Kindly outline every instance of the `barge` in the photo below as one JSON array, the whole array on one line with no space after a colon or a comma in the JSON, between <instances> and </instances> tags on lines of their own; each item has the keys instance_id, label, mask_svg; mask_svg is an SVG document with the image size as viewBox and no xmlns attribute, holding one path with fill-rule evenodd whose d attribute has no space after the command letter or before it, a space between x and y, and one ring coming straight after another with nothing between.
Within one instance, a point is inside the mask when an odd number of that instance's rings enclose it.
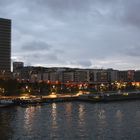
<instances>
[{"instance_id":1,"label":"barge","mask_svg":"<svg viewBox=\"0 0 140 140\"><path fill-rule=\"evenodd\" d=\"M78 99L78 100L82 101L86 101L99 102L105 102L114 101L129 100L140 99L140 92L136 92L138 91L134 92L128 92L116 93L118 92L114 93L101 93L91 94L93 93L88 94L84 94L79 96Z\"/></svg>"},{"instance_id":2,"label":"barge","mask_svg":"<svg viewBox=\"0 0 140 140\"><path fill-rule=\"evenodd\" d=\"M9 99L0 99L0 107L6 107L10 106L14 104L13 100Z\"/></svg>"}]
</instances>

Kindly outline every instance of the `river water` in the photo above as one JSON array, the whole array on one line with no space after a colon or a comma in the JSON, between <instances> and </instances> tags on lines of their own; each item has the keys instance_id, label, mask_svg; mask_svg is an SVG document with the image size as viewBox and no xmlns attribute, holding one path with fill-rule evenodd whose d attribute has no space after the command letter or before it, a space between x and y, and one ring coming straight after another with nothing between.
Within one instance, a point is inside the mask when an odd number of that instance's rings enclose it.
<instances>
[{"instance_id":1,"label":"river water","mask_svg":"<svg viewBox=\"0 0 140 140\"><path fill-rule=\"evenodd\" d=\"M42 106L18 107L0 108L0 140L140 140L140 101L131 101L103 103L97 103L79 102L73 101L75 102L68 102L47 104Z\"/></svg>"}]
</instances>

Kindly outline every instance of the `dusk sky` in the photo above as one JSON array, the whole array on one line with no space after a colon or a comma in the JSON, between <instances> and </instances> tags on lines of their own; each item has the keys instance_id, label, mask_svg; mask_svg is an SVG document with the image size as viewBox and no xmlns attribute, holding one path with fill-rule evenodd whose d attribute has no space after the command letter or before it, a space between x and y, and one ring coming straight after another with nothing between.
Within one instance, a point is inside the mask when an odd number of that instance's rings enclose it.
<instances>
[{"instance_id":1,"label":"dusk sky","mask_svg":"<svg viewBox=\"0 0 140 140\"><path fill-rule=\"evenodd\" d=\"M12 61L23 61L25 65L44 66L48 67L53 66L58 66L86 68L111 68L123 70L128 69L140 69L140 0L0 0L0 17L12 19Z\"/></svg>"}]
</instances>

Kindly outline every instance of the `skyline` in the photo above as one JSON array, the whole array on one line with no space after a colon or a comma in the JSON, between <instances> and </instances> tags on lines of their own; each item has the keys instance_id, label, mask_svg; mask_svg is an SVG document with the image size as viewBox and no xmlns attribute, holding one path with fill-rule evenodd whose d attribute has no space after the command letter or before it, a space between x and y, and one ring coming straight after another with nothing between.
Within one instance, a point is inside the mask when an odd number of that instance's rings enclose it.
<instances>
[{"instance_id":1,"label":"skyline","mask_svg":"<svg viewBox=\"0 0 140 140\"><path fill-rule=\"evenodd\" d=\"M140 21L139 10L140 2L136 0L133 1L129 0L115 0L117 1L109 0L106 1L102 0L86 0L88 1L80 0L62 0L56 1L58 0L42 0L38 1L36 0L33 2L25 0L22 1L14 0L12 2L9 0L0 1L0 17L5 18L12 19L12 61L23 61L27 65L50 67L67 67L90 68L110 68L122 70L133 69L140 69L139 59L140 57L140 49L139 45L140 35L139 29L140 25Z\"/></svg>"}]
</instances>

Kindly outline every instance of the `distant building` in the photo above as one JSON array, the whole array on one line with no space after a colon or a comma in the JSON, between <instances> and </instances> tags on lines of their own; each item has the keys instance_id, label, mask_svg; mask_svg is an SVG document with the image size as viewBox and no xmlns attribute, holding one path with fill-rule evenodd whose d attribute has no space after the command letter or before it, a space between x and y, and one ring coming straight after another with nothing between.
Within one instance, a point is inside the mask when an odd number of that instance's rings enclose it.
<instances>
[{"instance_id":1,"label":"distant building","mask_svg":"<svg viewBox=\"0 0 140 140\"><path fill-rule=\"evenodd\" d=\"M13 72L19 71L18 70L23 68L24 67L24 63L22 62L13 62Z\"/></svg>"},{"instance_id":2,"label":"distant building","mask_svg":"<svg viewBox=\"0 0 140 140\"><path fill-rule=\"evenodd\" d=\"M85 70L83 69L80 70L79 68L79 70L75 70L74 75L74 82L78 82L77 83L81 82L84 83L82 82L87 82L88 76L87 74L89 73Z\"/></svg>"},{"instance_id":3,"label":"distant building","mask_svg":"<svg viewBox=\"0 0 140 140\"><path fill-rule=\"evenodd\" d=\"M118 80L118 70L111 70L110 73L110 78L111 76L110 81L111 82L119 81Z\"/></svg>"},{"instance_id":4,"label":"distant building","mask_svg":"<svg viewBox=\"0 0 140 140\"><path fill-rule=\"evenodd\" d=\"M7 19L0 18L0 78L6 78L10 77L11 67L11 20Z\"/></svg>"},{"instance_id":5,"label":"distant building","mask_svg":"<svg viewBox=\"0 0 140 140\"><path fill-rule=\"evenodd\" d=\"M43 75L43 81L47 81L46 82L50 81L49 77L49 73L48 72L44 72Z\"/></svg>"},{"instance_id":6,"label":"distant building","mask_svg":"<svg viewBox=\"0 0 140 140\"><path fill-rule=\"evenodd\" d=\"M13 74L13 78L23 82L25 81L34 83L35 82L45 82L51 84L55 84L60 83L65 84L70 83L77 84L82 83L80 84L87 83L88 83L92 85L97 84L97 85L102 84L107 84L117 82L132 82L136 81L140 82L140 71L129 70L123 71L116 70L112 69L87 69L69 68L64 68L58 67L60 68L54 67L50 68L44 67L40 67L26 66L25 68L23 62L14 62L13 65L13 70L14 70Z\"/></svg>"},{"instance_id":7,"label":"distant building","mask_svg":"<svg viewBox=\"0 0 140 140\"><path fill-rule=\"evenodd\" d=\"M119 71L118 74L118 81L127 82L128 80L128 71Z\"/></svg>"},{"instance_id":8,"label":"distant building","mask_svg":"<svg viewBox=\"0 0 140 140\"><path fill-rule=\"evenodd\" d=\"M42 75L42 73L35 73L37 74L34 73L32 74L31 74L29 78L29 82L41 82L43 80Z\"/></svg>"},{"instance_id":9,"label":"distant building","mask_svg":"<svg viewBox=\"0 0 140 140\"><path fill-rule=\"evenodd\" d=\"M96 83L97 81L97 73L101 70L95 69L90 69L88 73L88 82L91 83Z\"/></svg>"},{"instance_id":10,"label":"distant building","mask_svg":"<svg viewBox=\"0 0 140 140\"><path fill-rule=\"evenodd\" d=\"M135 71L134 76L134 81L136 82L140 82L140 70L136 70L138 71Z\"/></svg>"},{"instance_id":11,"label":"distant building","mask_svg":"<svg viewBox=\"0 0 140 140\"><path fill-rule=\"evenodd\" d=\"M125 71L118 71L118 81L127 82L133 82L135 78L136 78L138 77L134 77L135 71L133 70L127 70Z\"/></svg>"},{"instance_id":12,"label":"distant building","mask_svg":"<svg viewBox=\"0 0 140 140\"><path fill-rule=\"evenodd\" d=\"M67 71L63 72L63 83L72 82L74 81L74 71Z\"/></svg>"},{"instance_id":13,"label":"distant building","mask_svg":"<svg viewBox=\"0 0 140 140\"><path fill-rule=\"evenodd\" d=\"M105 83L109 82L110 79L109 78L108 72L104 70L100 70L102 71L97 72L97 82L101 83Z\"/></svg>"},{"instance_id":14,"label":"distant building","mask_svg":"<svg viewBox=\"0 0 140 140\"><path fill-rule=\"evenodd\" d=\"M128 81L132 82L133 80L134 82L134 77L135 71L133 70L128 70Z\"/></svg>"},{"instance_id":15,"label":"distant building","mask_svg":"<svg viewBox=\"0 0 140 140\"><path fill-rule=\"evenodd\" d=\"M59 76L58 72L50 72L49 75L49 79L51 82L55 82L59 80Z\"/></svg>"},{"instance_id":16,"label":"distant building","mask_svg":"<svg viewBox=\"0 0 140 140\"><path fill-rule=\"evenodd\" d=\"M94 84L99 83L109 83L114 82L118 80L118 71L117 70L109 69L90 69L89 72L88 76L89 78L88 79L89 83L96 83Z\"/></svg>"}]
</instances>

